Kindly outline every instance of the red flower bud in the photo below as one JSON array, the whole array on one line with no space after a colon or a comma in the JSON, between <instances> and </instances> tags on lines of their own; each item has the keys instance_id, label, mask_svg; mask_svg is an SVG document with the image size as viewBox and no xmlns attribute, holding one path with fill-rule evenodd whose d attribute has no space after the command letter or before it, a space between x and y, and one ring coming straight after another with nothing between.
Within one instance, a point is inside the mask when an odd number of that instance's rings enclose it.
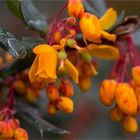
<instances>
[{"instance_id":1,"label":"red flower bud","mask_svg":"<svg viewBox=\"0 0 140 140\"><path fill-rule=\"evenodd\" d=\"M69 97L73 96L74 92L73 86L72 85L69 80L63 80L61 85L59 89L63 95Z\"/></svg>"},{"instance_id":2,"label":"red flower bud","mask_svg":"<svg viewBox=\"0 0 140 140\"><path fill-rule=\"evenodd\" d=\"M3 121L1 122L0 123L0 133L3 139L4 137L5 139L8 138L12 138L13 136L13 130L9 124L8 122Z\"/></svg>"},{"instance_id":3,"label":"red flower bud","mask_svg":"<svg viewBox=\"0 0 140 140\"><path fill-rule=\"evenodd\" d=\"M15 140L28 140L28 134L26 130L22 128L17 128L14 133L14 136Z\"/></svg>"}]
</instances>

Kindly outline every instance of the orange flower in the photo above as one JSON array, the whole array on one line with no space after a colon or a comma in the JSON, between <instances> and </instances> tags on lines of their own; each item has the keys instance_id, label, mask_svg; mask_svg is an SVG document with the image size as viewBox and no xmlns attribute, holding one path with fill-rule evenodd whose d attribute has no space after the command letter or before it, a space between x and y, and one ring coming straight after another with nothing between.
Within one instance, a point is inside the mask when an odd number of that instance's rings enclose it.
<instances>
[{"instance_id":1,"label":"orange flower","mask_svg":"<svg viewBox=\"0 0 140 140\"><path fill-rule=\"evenodd\" d=\"M136 66L132 68L132 75L133 79L137 85L140 85L140 66Z\"/></svg>"},{"instance_id":2,"label":"orange flower","mask_svg":"<svg viewBox=\"0 0 140 140\"><path fill-rule=\"evenodd\" d=\"M57 57L57 51L52 47L46 44L41 44L43 45L39 45L34 48L33 51L36 55L35 59L33 63L29 72L29 77L31 82L34 83L34 82L36 83L42 81L46 81L50 82L55 81L56 77L57 77L56 74Z\"/></svg>"},{"instance_id":3,"label":"orange flower","mask_svg":"<svg viewBox=\"0 0 140 140\"><path fill-rule=\"evenodd\" d=\"M17 128L14 132L14 136L15 140L28 140L28 134L26 130L22 128Z\"/></svg>"},{"instance_id":4,"label":"orange flower","mask_svg":"<svg viewBox=\"0 0 140 140\"><path fill-rule=\"evenodd\" d=\"M13 130L11 126L10 126L8 122L3 121L1 122L0 123L0 134L3 136L1 137L6 139L7 138L12 138L13 136Z\"/></svg>"},{"instance_id":5,"label":"orange flower","mask_svg":"<svg viewBox=\"0 0 140 140\"><path fill-rule=\"evenodd\" d=\"M104 29L108 29L108 27L113 27L111 26L115 23L116 19L114 16L115 19L111 20L111 24L109 19L108 22L109 26L105 27L107 26L103 25L107 22L105 22L106 20L106 16L102 18L104 19L99 19L94 15L86 12L86 14L85 12L80 20L79 24L85 40L86 38L89 41L96 43L101 43L101 38L107 39L107 40L111 41L115 41L116 39L116 35L107 33L108 32L104 31Z\"/></svg>"},{"instance_id":6,"label":"orange flower","mask_svg":"<svg viewBox=\"0 0 140 140\"><path fill-rule=\"evenodd\" d=\"M123 117L123 113L121 112L119 108L115 107L113 108L112 108L110 112L110 116L113 121L117 121L115 122L121 121L122 117Z\"/></svg>"},{"instance_id":7,"label":"orange flower","mask_svg":"<svg viewBox=\"0 0 140 140\"><path fill-rule=\"evenodd\" d=\"M136 132L138 128L138 124L135 118L131 116L125 116L124 115L123 119L122 123L123 121L123 126L126 131L134 133L135 132Z\"/></svg>"},{"instance_id":8,"label":"orange flower","mask_svg":"<svg viewBox=\"0 0 140 140\"><path fill-rule=\"evenodd\" d=\"M101 102L105 105L108 106L112 105L115 99L115 91L117 83L115 80L104 80L101 85L100 88L100 93L99 94Z\"/></svg>"},{"instance_id":9,"label":"orange flower","mask_svg":"<svg viewBox=\"0 0 140 140\"><path fill-rule=\"evenodd\" d=\"M136 113L138 105L135 93L133 89L129 84L125 83L119 83L116 88L115 93L115 95L117 103L118 106L121 111L126 114L131 115Z\"/></svg>"},{"instance_id":10,"label":"orange flower","mask_svg":"<svg viewBox=\"0 0 140 140\"><path fill-rule=\"evenodd\" d=\"M82 3L81 0L69 0L68 7L68 12L69 16L80 17L84 14L84 8Z\"/></svg>"},{"instance_id":11,"label":"orange flower","mask_svg":"<svg viewBox=\"0 0 140 140\"><path fill-rule=\"evenodd\" d=\"M50 101L54 101L59 100L59 92L56 86L54 85L49 84L46 89L46 94L47 96Z\"/></svg>"},{"instance_id":12,"label":"orange flower","mask_svg":"<svg viewBox=\"0 0 140 140\"><path fill-rule=\"evenodd\" d=\"M98 43L100 42L101 30L100 22L99 22L98 18L94 15L86 12L86 14L85 12L80 20L79 24L85 39L86 39L93 42Z\"/></svg>"},{"instance_id":13,"label":"orange flower","mask_svg":"<svg viewBox=\"0 0 140 140\"><path fill-rule=\"evenodd\" d=\"M58 109L66 113L70 113L73 112L73 100L72 102L71 98L67 97L60 97L60 99L57 103L56 105Z\"/></svg>"}]
</instances>

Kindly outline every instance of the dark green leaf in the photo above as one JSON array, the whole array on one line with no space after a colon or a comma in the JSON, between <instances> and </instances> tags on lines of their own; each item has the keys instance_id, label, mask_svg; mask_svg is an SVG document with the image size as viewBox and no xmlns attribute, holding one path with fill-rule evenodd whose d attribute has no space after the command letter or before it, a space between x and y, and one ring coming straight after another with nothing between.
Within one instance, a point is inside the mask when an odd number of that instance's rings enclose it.
<instances>
[{"instance_id":1,"label":"dark green leaf","mask_svg":"<svg viewBox=\"0 0 140 140\"><path fill-rule=\"evenodd\" d=\"M21 0L20 3L21 11L25 24L30 28L43 33L46 33L47 29L47 25L45 16L40 13L35 6L31 0Z\"/></svg>"},{"instance_id":2,"label":"dark green leaf","mask_svg":"<svg viewBox=\"0 0 140 140\"><path fill-rule=\"evenodd\" d=\"M12 56L18 58L24 58L26 56L27 52L26 52L24 44L15 37L12 33L8 32L5 30L1 28L0 29L0 47L1 47L6 51Z\"/></svg>"},{"instance_id":3,"label":"dark green leaf","mask_svg":"<svg viewBox=\"0 0 140 140\"><path fill-rule=\"evenodd\" d=\"M39 44L45 43L43 39L39 39L29 38L24 37L21 39L19 39L21 42L25 47L27 54L25 58L21 59L17 59L11 63L0 70L0 77L5 78L8 76L13 75L19 72L20 72L25 69L29 67L32 63L34 59L34 55L32 51L32 48Z\"/></svg>"},{"instance_id":4,"label":"dark green leaf","mask_svg":"<svg viewBox=\"0 0 140 140\"><path fill-rule=\"evenodd\" d=\"M16 16L16 17L21 18L21 14L19 6L19 0L6 0L6 3L11 12Z\"/></svg>"}]
</instances>

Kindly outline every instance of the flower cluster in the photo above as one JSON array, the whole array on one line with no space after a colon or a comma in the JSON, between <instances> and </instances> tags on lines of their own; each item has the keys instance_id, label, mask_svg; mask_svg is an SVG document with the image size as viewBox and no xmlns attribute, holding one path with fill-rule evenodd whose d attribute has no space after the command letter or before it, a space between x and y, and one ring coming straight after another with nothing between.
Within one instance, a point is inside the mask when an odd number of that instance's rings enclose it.
<instances>
[{"instance_id":1,"label":"flower cluster","mask_svg":"<svg viewBox=\"0 0 140 140\"><path fill-rule=\"evenodd\" d=\"M5 66L1 67L0 72L5 70L6 72L0 73L3 79L0 79L3 83L4 87L1 91L4 89L7 92L5 101L2 101L0 111L1 120L0 125L0 138L21 140L27 140L28 136L27 131L21 128L18 120L14 118L15 111L14 106L18 100L26 104L25 101L29 102L28 106L38 100L41 95L41 90L45 89L46 95L48 99L48 113L51 115L55 115L59 111L66 113L71 113L74 109L74 104L72 98L74 91L73 83L77 84L82 91L89 91L92 85L92 78L99 74L100 65L97 59L110 60L113 64L108 78L102 81L100 86L99 95L100 101L106 106L113 106L110 111L110 115L113 121L122 122L124 129L130 132L136 132L138 128L138 124L136 118L140 113L140 60L139 53L134 43L130 34L140 22L137 18L132 17L124 19L120 16L118 17L116 12L112 7L106 10L103 15L100 16L88 11L82 0L69 0L63 8L53 19L48 26L48 30L43 28L40 20L33 21L26 24L33 29L36 29L41 32L42 39L20 38L17 39L12 35L4 30L2 30L0 44L2 44L6 50L14 56L14 53L18 58L25 51L25 57L19 60L19 58L11 64L13 58L7 54L3 57L5 58L0 57L0 65L6 63L7 67ZM66 7L69 15L65 18L59 18ZM39 121L42 115L37 116L33 119L39 119L36 121L40 131L44 131L40 127ZM29 112L30 115L30 111L23 111L23 114ZM21 2L21 10L23 10L22 4L25 2ZM18 65L24 63L23 67ZM31 111L34 108L27 108ZM36 110L33 114L38 114ZM23 14L23 18L27 16L24 15L25 11ZM20 68L16 69L17 64ZM27 13L31 11L28 8ZM26 39L28 43L26 48ZM13 41L9 43L9 39ZM22 45L21 49L18 45ZM16 45L20 48L16 49ZM42 124L44 130L45 125ZM25 69L30 66L30 69Z\"/></svg>"},{"instance_id":2,"label":"flower cluster","mask_svg":"<svg viewBox=\"0 0 140 140\"><path fill-rule=\"evenodd\" d=\"M28 140L28 135L25 129L21 128L19 122L19 120L15 119L10 119L8 120L4 120L0 122L0 139L9 139L22 140L20 139L24 140Z\"/></svg>"},{"instance_id":3,"label":"flower cluster","mask_svg":"<svg viewBox=\"0 0 140 140\"><path fill-rule=\"evenodd\" d=\"M48 113L52 115L56 114L57 110L58 110L62 111L66 113L71 113L73 110L73 102L70 97L73 96L74 92L74 90L72 85L69 80L64 79L62 80L61 80L57 88L56 84L55 86L53 82L53 84L48 84L46 90L46 94L48 98L50 101L48 105Z\"/></svg>"},{"instance_id":4,"label":"flower cluster","mask_svg":"<svg viewBox=\"0 0 140 140\"><path fill-rule=\"evenodd\" d=\"M112 73L111 71L110 79L105 79L107 80L102 81L99 94L100 100L105 106L111 106L115 104L115 106L111 109L110 114L112 120L117 121L121 121L125 130L129 132L136 132L138 129L138 124L136 118L139 114L139 110L140 108L139 104L140 100L140 77L139 73L140 73L139 59L138 52L130 37L129 36L125 36L124 40L127 41L127 46L121 55L120 59L116 61L115 68L114 66ZM123 41L121 45L120 43L120 46L124 47ZM134 55L136 55L136 59L134 59Z\"/></svg>"},{"instance_id":5,"label":"flower cluster","mask_svg":"<svg viewBox=\"0 0 140 140\"><path fill-rule=\"evenodd\" d=\"M90 89L91 85L91 81L92 77L98 74L98 66L96 62L92 56L103 59L112 60L119 58L119 51L117 47L107 44L101 43L106 39L111 45L116 39L116 35L108 33L106 30L110 29L115 23L117 19L116 11L112 8L108 9L102 17L98 17L91 13L85 11L83 4L81 0L69 0L67 8L68 8L68 13L69 17L59 21L57 20L59 15L55 17L53 21L50 25L49 32L46 37L48 44L42 44L34 47L33 51L36 56L34 61L30 69L29 74L29 79L33 85L38 85L39 89L46 88L46 92L47 96L50 101L48 108L48 112L51 114L56 114L56 110L60 110L67 113L73 111L73 103L70 98L73 94L74 91L72 85L69 80L64 80L67 76L73 80L77 84L78 84L82 91L86 91ZM82 35L81 41L77 41L77 37L78 33ZM107 19L111 17L109 24Z\"/></svg>"}]
</instances>

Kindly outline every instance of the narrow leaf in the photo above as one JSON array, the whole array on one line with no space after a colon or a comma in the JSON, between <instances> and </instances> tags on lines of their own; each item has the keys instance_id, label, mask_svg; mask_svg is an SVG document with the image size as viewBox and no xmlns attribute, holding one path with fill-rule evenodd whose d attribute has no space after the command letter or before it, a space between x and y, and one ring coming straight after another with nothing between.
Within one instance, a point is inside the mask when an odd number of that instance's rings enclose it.
<instances>
[{"instance_id":1,"label":"narrow leaf","mask_svg":"<svg viewBox=\"0 0 140 140\"><path fill-rule=\"evenodd\" d=\"M9 9L16 17L21 18L21 14L19 6L19 1L21 0L6 0L6 3Z\"/></svg>"},{"instance_id":2,"label":"narrow leaf","mask_svg":"<svg viewBox=\"0 0 140 140\"><path fill-rule=\"evenodd\" d=\"M47 25L45 16L40 13L35 6L31 0L21 0L20 3L21 12L25 23L28 27L37 31L44 33L46 33L47 29Z\"/></svg>"},{"instance_id":3,"label":"narrow leaf","mask_svg":"<svg viewBox=\"0 0 140 140\"><path fill-rule=\"evenodd\" d=\"M26 56L27 52L26 52L24 44L15 37L12 33L8 32L5 30L1 28L0 29L0 47L1 47L6 51L12 56L16 58L24 58Z\"/></svg>"}]
</instances>

